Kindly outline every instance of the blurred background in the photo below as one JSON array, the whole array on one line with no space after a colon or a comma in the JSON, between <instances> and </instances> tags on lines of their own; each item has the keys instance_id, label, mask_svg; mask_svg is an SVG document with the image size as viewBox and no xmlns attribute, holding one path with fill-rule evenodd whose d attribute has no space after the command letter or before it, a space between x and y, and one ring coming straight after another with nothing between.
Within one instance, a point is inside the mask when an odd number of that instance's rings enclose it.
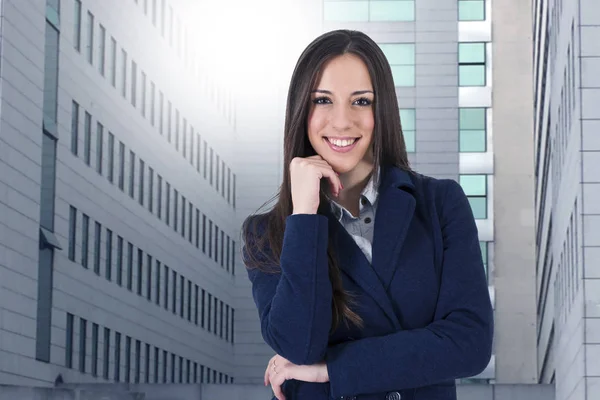
<instances>
[{"instance_id":1,"label":"blurred background","mask_svg":"<svg viewBox=\"0 0 600 400\"><path fill-rule=\"evenodd\" d=\"M365 31L382 47L392 67L411 166L422 174L457 180L467 193L476 219L496 320L494 354L484 373L458 382L459 400L598 400L600 391L600 2L593 0L0 0L0 399L268 399L270 392L261 382L271 351L263 342L240 251L240 223L274 194L281 180L283 124L288 84L297 58L308 43L322 33L339 27Z\"/></svg>"}]
</instances>

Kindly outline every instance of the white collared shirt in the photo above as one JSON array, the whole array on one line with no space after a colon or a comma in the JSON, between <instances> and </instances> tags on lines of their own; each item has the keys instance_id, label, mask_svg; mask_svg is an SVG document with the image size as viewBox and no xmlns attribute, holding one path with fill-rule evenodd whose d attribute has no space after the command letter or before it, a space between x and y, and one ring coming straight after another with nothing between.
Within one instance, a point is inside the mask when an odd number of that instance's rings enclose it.
<instances>
[{"instance_id":1,"label":"white collared shirt","mask_svg":"<svg viewBox=\"0 0 600 400\"><path fill-rule=\"evenodd\" d=\"M367 184L361 193L359 207L359 214L356 218L345 208L332 199L330 201L332 211L342 225L354 240L370 263L372 262L372 246L374 230L375 214L378 196L378 189L375 185L373 176L373 173Z\"/></svg>"}]
</instances>

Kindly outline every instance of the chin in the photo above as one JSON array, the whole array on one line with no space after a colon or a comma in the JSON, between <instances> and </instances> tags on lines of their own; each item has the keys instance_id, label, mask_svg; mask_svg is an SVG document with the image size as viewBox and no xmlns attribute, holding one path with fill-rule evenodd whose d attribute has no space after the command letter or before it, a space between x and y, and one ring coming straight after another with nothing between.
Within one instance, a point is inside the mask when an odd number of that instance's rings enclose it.
<instances>
[{"instance_id":1,"label":"chin","mask_svg":"<svg viewBox=\"0 0 600 400\"><path fill-rule=\"evenodd\" d=\"M343 174L351 171L356 168L359 162L355 162L348 160L337 160L331 157L323 157L325 161L329 163L335 172L339 174Z\"/></svg>"}]
</instances>

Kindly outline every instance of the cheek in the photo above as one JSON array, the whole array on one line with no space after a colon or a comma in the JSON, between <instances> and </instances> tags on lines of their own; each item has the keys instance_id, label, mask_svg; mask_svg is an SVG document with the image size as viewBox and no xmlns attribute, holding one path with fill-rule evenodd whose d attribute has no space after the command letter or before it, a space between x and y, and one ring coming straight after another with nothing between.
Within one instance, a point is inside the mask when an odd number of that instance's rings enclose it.
<instances>
[{"instance_id":1,"label":"cheek","mask_svg":"<svg viewBox=\"0 0 600 400\"><path fill-rule=\"evenodd\" d=\"M326 123L326 119L323 114L317 111L311 113L308 118L308 124L307 122L308 132L309 138L316 137L323 129Z\"/></svg>"},{"instance_id":2,"label":"cheek","mask_svg":"<svg viewBox=\"0 0 600 400\"><path fill-rule=\"evenodd\" d=\"M374 129L375 121L374 123L374 118L372 113L366 113L366 114L362 116L360 122L361 126L361 130L366 134L368 135L372 135Z\"/></svg>"}]
</instances>

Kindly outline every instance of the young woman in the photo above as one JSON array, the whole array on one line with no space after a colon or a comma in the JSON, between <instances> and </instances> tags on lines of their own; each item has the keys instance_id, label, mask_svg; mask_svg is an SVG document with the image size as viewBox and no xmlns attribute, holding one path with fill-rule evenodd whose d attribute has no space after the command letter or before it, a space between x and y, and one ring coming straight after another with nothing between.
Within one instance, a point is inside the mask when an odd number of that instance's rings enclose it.
<instances>
[{"instance_id":1,"label":"young woman","mask_svg":"<svg viewBox=\"0 0 600 400\"><path fill-rule=\"evenodd\" d=\"M284 138L284 173L276 204L269 212L249 217L243 225L243 254L260 318L263 338L276 353L265 370L265 385L271 384L276 399L445 400L456 400L455 378L474 376L486 368L491 357L493 318L475 222L467 197L454 180L439 180L416 173L409 168L391 69L379 47L365 33L341 30L324 34L311 43L298 60L289 88Z\"/></svg>"}]
</instances>

